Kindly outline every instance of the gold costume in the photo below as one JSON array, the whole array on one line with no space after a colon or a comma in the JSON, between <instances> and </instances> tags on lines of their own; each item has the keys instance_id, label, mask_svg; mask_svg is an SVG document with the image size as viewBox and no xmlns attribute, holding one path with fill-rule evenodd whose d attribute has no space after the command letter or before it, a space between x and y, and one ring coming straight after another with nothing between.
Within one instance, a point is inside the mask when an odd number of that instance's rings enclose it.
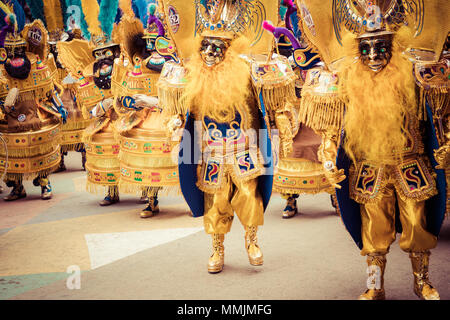
<instances>
[{"instance_id":1,"label":"gold costume","mask_svg":"<svg viewBox=\"0 0 450 320\"><path fill-rule=\"evenodd\" d=\"M179 189L178 168L172 151L176 149L177 143L170 140L165 125L168 119L158 105L156 84L160 75L160 69L165 62L165 58L161 56L154 50L146 49L144 40L140 47L132 40L137 37L155 44L158 34L150 31L151 25L144 30L142 22L136 18L130 17L123 17L120 26L121 37L124 49L124 60L129 61L128 67L117 66L117 70L122 70L116 73L113 79L114 107L120 118L115 124L115 131L117 132L120 145L120 191L128 193L140 193L148 198L148 207L141 212L141 217L146 218L150 217L159 211L157 196L162 193L167 195L171 192L178 194ZM153 97L154 101L146 101L149 97ZM150 56L146 58L144 52Z\"/></svg>"},{"instance_id":2,"label":"gold costume","mask_svg":"<svg viewBox=\"0 0 450 320\"><path fill-rule=\"evenodd\" d=\"M385 299L384 274L389 247L395 240L397 231L402 233L399 242L401 250L409 253L414 277L414 292L420 299L439 300L439 293L431 284L428 273L430 250L435 247L445 211L445 188L444 175L434 163L441 161L430 154L430 146L443 145L442 116L448 106L448 65L436 69L450 24L445 27L439 24L448 13L446 3L416 1L416 7L401 4L404 12L396 21L385 18L398 10L395 1L388 0L351 2L346 0L335 2L330 7L307 0L297 0L298 5L303 6L301 25L311 43L317 47L326 65L326 69L311 69L307 75L302 99L303 117L324 138L318 154L324 165L326 176L336 191L343 222L367 259L369 276L367 290L358 298L362 300ZM375 22L370 14L375 9L381 13ZM442 146L441 160L447 156ZM329 31L334 32L335 37L329 37ZM406 20L408 25L400 28Z\"/></svg>"},{"instance_id":3,"label":"gold costume","mask_svg":"<svg viewBox=\"0 0 450 320\"><path fill-rule=\"evenodd\" d=\"M3 199L9 201L15 200L26 197L25 189L22 184L23 179L35 178L32 183L36 186L41 186L41 199L51 199L52 191L48 176L52 172L58 167L60 159L60 149L61 114L63 107L57 96L53 79L55 74L47 64L47 33L41 21L38 20L24 26L23 37L19 34L16 25L14 33L7 33L4 45L0 50L1 58L5 64L0 65L0 99L2 103L0 117L0 131L7 144L7 150L0 148L0 171L7 167L5 179L7 186L13 187L10 195ZM29 39L36 34L42 34L40 39ZM6 8L8 14L13 14L12 8ZM29 70L24 67L28 62ZM23 8L14 8L15 11Z\"/></svg>"},{"instance_id":4,"label":"gold costume","mask_svg":"<svg viewBox=\"0 0 450 320\"><path fill-rule=\"evenodd\" d=\"M257 179L253 179L246 181L234 181L231 175L227 174L223 178L224 189L213 193L205 193L205 212L203 220L204 224L205 232L209 234L224 234L229 233L234 217L235 212L243 226L260 226L264 224L264 216L258 213L263 212L263 204L261 196L257 188L258 183Z\"/></svg>"},{"instance_id":5,"label":"gold costume","mask_svg":"<svg viewBox=\"0 0 450 320\"><path fill-rule=\"evenodd\" d=\"M92 121L90 125L84 129L82 140L85 146L86 154L87 191L94 193L102 192L107 187L107 195L100 205L109 205L119 201L119 191L118 187L120 176L120 170L118 157L120 148L119 143L115 137L113 128L118 116L113 107L113 94L111 88L111 78L115 77L115 72L120 72L114 67L114 59L119 57L119 45L113 42L117 36L117 30L113 28L115 15L107 21L110 23L102 24L102 28L111 27L113 35L105 33L100 27L99 17L103 14L102 10L107 10L103 5L100 10L98 3L83 0L82 5L91 36L91 41L75 39L69 42L58 42L57 48L61 62L64 66L77 80L75 93L77 102L86 121ZM118 6L118 0L109 2L111 6ZM109 14L116 13L112 9Z\"/></svg>"},{"instance_id":6,"label":"gold costume","mask_svg":"<svg viewBox=\"0 0 450 320\"><path fill-rule=\"evenodd\" d=\"M227 0L204 3L197 1L193 3L177 0L162 1L165 15L168 19L170 36L176 45L177 55L181 65L166 62L159 83L159 96L162 107L171 117L168 123L168 132L174 132L186 122L186 128L194 123L192 139L202 138L198 142L202 157L201 161L195 163L195 190L182 189L184 184L192 185L183 179L180 165L180 182L183 193L195 216L203 215L205 231L213 236L213 253L208 262L208 272L213 273L221 272L224 265L224 234L229 232L235 212L245 229L245 244L251 265L261 265L263 261L262 253L257 243L257 228L264 223L264 211L267 204L260 180L266 174L260 144L268 142L258 136L258 130L268 126L268 138L271 137L269 119L276 110L285 106L294 93L294 76L286 59L278 58L277 63L271 62L272 40L262 29L261 11L265 13L267 19L277 19L278 4L273 1L261 1L250 3ZM198 191L202 194L202 212L197 212L191 194Z\"/></svg>"},{"instance_id":7,"label":"gold costume","mask_svg":"<svg viewBox=\"0 0 450 320\"><path fill-rule=\"evenodd\" d=\"M44 3L43 10L39 12L36 10L32 11L34 15L41 14L32 18L36 19L40 19L45 22L49 37L48 46L49 44L49 66L55 74L54 80L57 87L59 96L67 112L66 118L61 128L61 161L57 172L66 170L64 162L64 157L68 151L77 151L82 153L82 165L84 169L85 155L84 146L82 140L83 130L93 121L84 119L82 115L81 109L76 100L76 96L75 92L76 88L76 80L71 77L67 69L63 67L59 59L56 46L58 42L63 42L75 38L82 39L80 29L72 29L66 32L64 31L65 27L70 28L64 21L65 17L63 14L64 9L57 2L48 1Z\"/></svg>"}]
</instances>

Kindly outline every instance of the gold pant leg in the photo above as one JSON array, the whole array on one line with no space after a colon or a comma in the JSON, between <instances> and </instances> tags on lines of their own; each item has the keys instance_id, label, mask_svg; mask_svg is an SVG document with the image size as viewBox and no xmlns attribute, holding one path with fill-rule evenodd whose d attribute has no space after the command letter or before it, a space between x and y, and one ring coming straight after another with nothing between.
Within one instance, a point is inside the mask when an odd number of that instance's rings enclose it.
<instances>
[{"instance_id":1,"label":"gold pant leg","mask_svg":"<svg viewBox=\"0 0 450 320\"><path fill-rule=\"evenodd\" d=\"M231 201L231 205L243 226L259 226L264 224L264 210L262 197L258 188L258 177L244 182L235 182L236 187L233 195Z\"/></svg>"},{"instance_id":2,"label":"gold pant leg","mask_svg":"<svg viewBox=\"0 0 450 320\"><path fill-rule=\"evenodd\" d=\"M361 251L361 255L374 254L384 254L388 253L390 245L394 242L396 237L395 224L395 203L396 201L394 185L389 184L383 191L383 196L380 200L373 203L361 204L360 208L362 223L361 229L363 246Z\"/></svg>"},{"instance_id":3,"label":"gold pant leg","mask_svg":"<svg viewBox=\"0 0 450 320\"><path fill-rule=\"evenodd\" d=\"M425 201L418 202L412 199L407 199L403 200L398 196L398 202L400 213L400 219L402 226L402 232L399 243L401 249L407 252L422 252L436 247L437 241L437 237L428 232L426 228Z\"/></svg>"},{"instance_id":4,"label":"gold pant leg","mask_svg":"<svg viewBox=\"0 0 450 320\"><path fill-rule=\"evenodd\" d=\"M209 234L224 234L229 232L231 227L234 216L233 210L230 202L233 192L234 186L230 178L226 174L224 177L224 182L226 186L223 190L215 192L214 194L205 193L205 198L204 202L205 206L205 212L203 218L205 232Z\"/></svg>"}]
</instances>

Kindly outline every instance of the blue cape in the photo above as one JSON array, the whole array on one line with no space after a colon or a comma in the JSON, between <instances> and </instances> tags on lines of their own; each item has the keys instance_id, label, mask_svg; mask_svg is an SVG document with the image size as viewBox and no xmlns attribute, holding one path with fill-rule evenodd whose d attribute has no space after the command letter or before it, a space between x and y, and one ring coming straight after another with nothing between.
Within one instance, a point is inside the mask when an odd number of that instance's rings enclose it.
<instances>
[{"instance_id":1,"label":"blue cape","mask_svg":"<svg viewBox=\"0 0 450 320\"><path fill-rule=\"evenodd\" d=\"M349 192L350 188L349 181L349 169L351 162L341 145L338 150L336 165L338 169L344 169L346 179L340 183L342 189L336 189L336 194L339 208L344 225L358 247L362 249L363 246L361 234L361 225L360 204L350 198ZM438 237L445 216L446 206L446 180L444 170L440 169L435 169L437 177L435 182L439 193L426 201L426 227L429 232ZM433 167L437 165L434 155L434 150L439 148L435 128L432 121L432 113L430 108L427 103L426 109L427 109L428 118L424 140L425 149ZM398 208L397 208L395 225L397 232L401 232L401 224L398 215ZM340 141L343 141L344 132Z\"/></svg>"}]
</instances>

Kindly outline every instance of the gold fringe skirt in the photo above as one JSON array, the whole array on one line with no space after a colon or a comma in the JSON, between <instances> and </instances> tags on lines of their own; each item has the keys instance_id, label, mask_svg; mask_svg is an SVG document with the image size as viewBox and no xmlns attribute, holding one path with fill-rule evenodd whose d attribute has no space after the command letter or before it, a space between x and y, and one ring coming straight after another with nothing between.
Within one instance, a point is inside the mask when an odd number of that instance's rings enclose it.
<instances>
[{"instance_id":1,"label":"gold fringe skirt","mask_svg":"<svg viewBox=\"0 0 450 320\"><path fill-rule=\"evenodd\" d=\"M274 174L273 191L285 194L315 194L323 192L333 193L334 191L323 173L323 169L322 165L305 159L291 158L281 158Z\"/></svg>"},{"instance_id":2,"label":"gold fringe skirt","mask_svg":"<svg viewBox=\"0 0 450 320\"><path fill-rule=\"evenodd\" d=\"M84 146L82 138L83 138L83 133L84 129L92 123L92 120L86 120L78 118L73 120L69 119L67 123L62 125L61 130L62 130L61 135L61 151L63 152L74 151L78 151L82 150Z\"/></svg>"},{"instance_id":3,"label":"gold fringe skirt","mask_svg":"<svg viewBox=\"0 0 450 320\"><path fill-rule=\"evenodd\" d=\"M114 138L114 134L112 130L112 126L108 125L99 132L95 133L88 142L85 140L86 160L87 186L87 191L93 193L101 193L105 188L103 187L118 186L120 175L119 161L118 157L119 153L119 146L117 142Z\"/></svg>"},{"instance_id":4,"label":"gold fringe skirt","mask_svg":"<svg viewBox=\"0 0 450 320\"><path fill-rule=\"evenodd\" d=\"M0 172L3 172L6 165L7 173L5 179L12 181L20 181L24 179L33 179L37 176L46 176L55 170L59 165L61 155L60 152L61 126L59 122L49 119L43 123L41 129L35 131L19 132L8 132L7 126L2 125L0 128L7 145L7 152L1 142L0 145ZM8 155L8 160L6 163L6 152Z\"/></svg>"},{"instance_id":5,"label":"gold fringe skirt","mask_svg":"<svg viewBox=\"0 0 450 320\"><path fill-rule=\"evenodd\" d=\"M142 128L135 127L126 132L122 132L119 137L120 147L119 162L120 160L120 180L119 187L121 192L135 194L140 194L143 190L151 194L156 190L162 195L175 194L180 194L177 158L173 155L177 155L177 144L167 139L165 131L156 129Z\"/></svg>"}]
</instances>

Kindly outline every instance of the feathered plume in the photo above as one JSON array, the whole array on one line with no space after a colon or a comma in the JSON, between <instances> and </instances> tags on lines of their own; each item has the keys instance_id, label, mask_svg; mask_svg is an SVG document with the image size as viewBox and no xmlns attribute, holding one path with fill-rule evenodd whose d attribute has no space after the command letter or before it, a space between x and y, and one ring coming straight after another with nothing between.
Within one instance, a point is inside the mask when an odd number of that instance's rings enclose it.
<instances>
[{"instance_id":1,"label":"feathered plume","mask_svg":"<svg viewBox=\"0 0 450 320\"><path fill-rule=\"evenodd\" d=\"M139 58L143 58L145 54L146 50L146 42L143 38L144 34L144 30L142 22L138 19L133 17L125 16L122 20L120 27L120 31L121 41L123 45L125 53L128 55L128 59L131 61L136 54Z\"/></svg>"},{"instance_id":2,"label":"feathered plume","mask_svg":"<svg viewBox=\"0 0 450 320\"><path fill-rule=\"evenodd\" d=\"M64 25L63 20L63 16L60 3L59 0L45 0L44 3L44 10L45 20L44 24L45 24L48 31L50 32L54 31L58 29L63 29Z\"/></svg>"},{"instance_id":3,"label":"feathered plume","mask_svg":"<svg viewBox=\"0 0 450 320\"><path fill-rule=\"evenodd\" d=\"M99 20L99 16L100 8L96 0L81 0L82 10L85 16L86 22L88 26L88 29L91 35L96 34L98 35L102 33L102 30L100 29Z\"/></svg>"},{"instance_id":4,"label":"feathered plume","mask_svg":"<svg viewBox=\"0 0 450 320\"><path fill-rule=\"evenodd\" d=\"M41 19L46 26L46 21L44 13L44 5L43 0L26 0L26 2L31 11L31 12L33 19Z\"/></svg>"},{"instance_id":5,"label":"feathered plume","mask_svg":"<svg viewBox=\"0 0 450 320\"><path fill-rule=\"evenodd\" d=\"M0 3L0 47L4 47L5 40L8 33L14 33L12 32L20 33L23 29L25 25L25 14L23 9L21 5L15 0L7 0Z\"/></svg>"},{"instance_id":6,"label":"feathered plume","mask_svg":"<svg viewBox=\"0 0 450 320\"><path fill-rule=\"evenodd\" d=\"M11 13L15 15L15 22L17 23L15 31L19 34L23 29L25 25L26 18L24 10L20 3L16 0L3 0L4 4L10 8ZM3 21L4 17L4 15L2 19Z\"/></svg>"},{"instance_id":7,"label":"feathered plume","mask_svg":"<svg viewBox=\"0 0 450 320\"><path fill-rule=\"evenodd\" d=\"M110 40L113 29L115 18L116 17L119 3L119 0L102 0L100 6L100 10L98 18L98 20L100 23L101 28L106 35Z\"/></svg>"},{"instance_id":8,"label":"feathered plume","mask_svg":"<svg viewBox=\"0 0 450 320\"><path fill-rule=\"evenodd\" d=\"M147 27L149 27L153 24L155 24L158 29L158 36L165 36L165 31L164 27L162 23L156 15L156 4L153 3L149 5L148 16Z\"/></svg>"},{"instance_id":9,"label":"feathered plume","mask_svg":"<svg viewBox=\"0 0 450 320\"><path fill-rule=\"evenodd\" d=\"M153 1L141 0L133 0L133 2L132 7L135 13L135 16L140 19L143 23L145 29L147 27L148 13L148 4L152 2Z\"/></svg>"},{"instance_id":10,"label":"feathered plume","mask_svg":"<svg viewBox=\"0 0 450 320\"><path fill-rule=\"evenodd\" d=\"M131 0L119 0L119 5L121 9L122 10L124 15L126 15L130 17L134 17L134 12L132 8L132 5Z\"/></svg>"},{"instance_id":11,"label":"feathered plume","mask_svg":"<svg viewBox=\"0 0 450 320\"><path fill-rule=\"evenodd\" d=\"M8 6L1 2L0 3L0 28L1 26L0 33L0 47L4 48L4 44L7 34L11 32L14 32L15 24L15 15L12 11L12 9L8 7Z\"/></svg>"}]
</instances>

